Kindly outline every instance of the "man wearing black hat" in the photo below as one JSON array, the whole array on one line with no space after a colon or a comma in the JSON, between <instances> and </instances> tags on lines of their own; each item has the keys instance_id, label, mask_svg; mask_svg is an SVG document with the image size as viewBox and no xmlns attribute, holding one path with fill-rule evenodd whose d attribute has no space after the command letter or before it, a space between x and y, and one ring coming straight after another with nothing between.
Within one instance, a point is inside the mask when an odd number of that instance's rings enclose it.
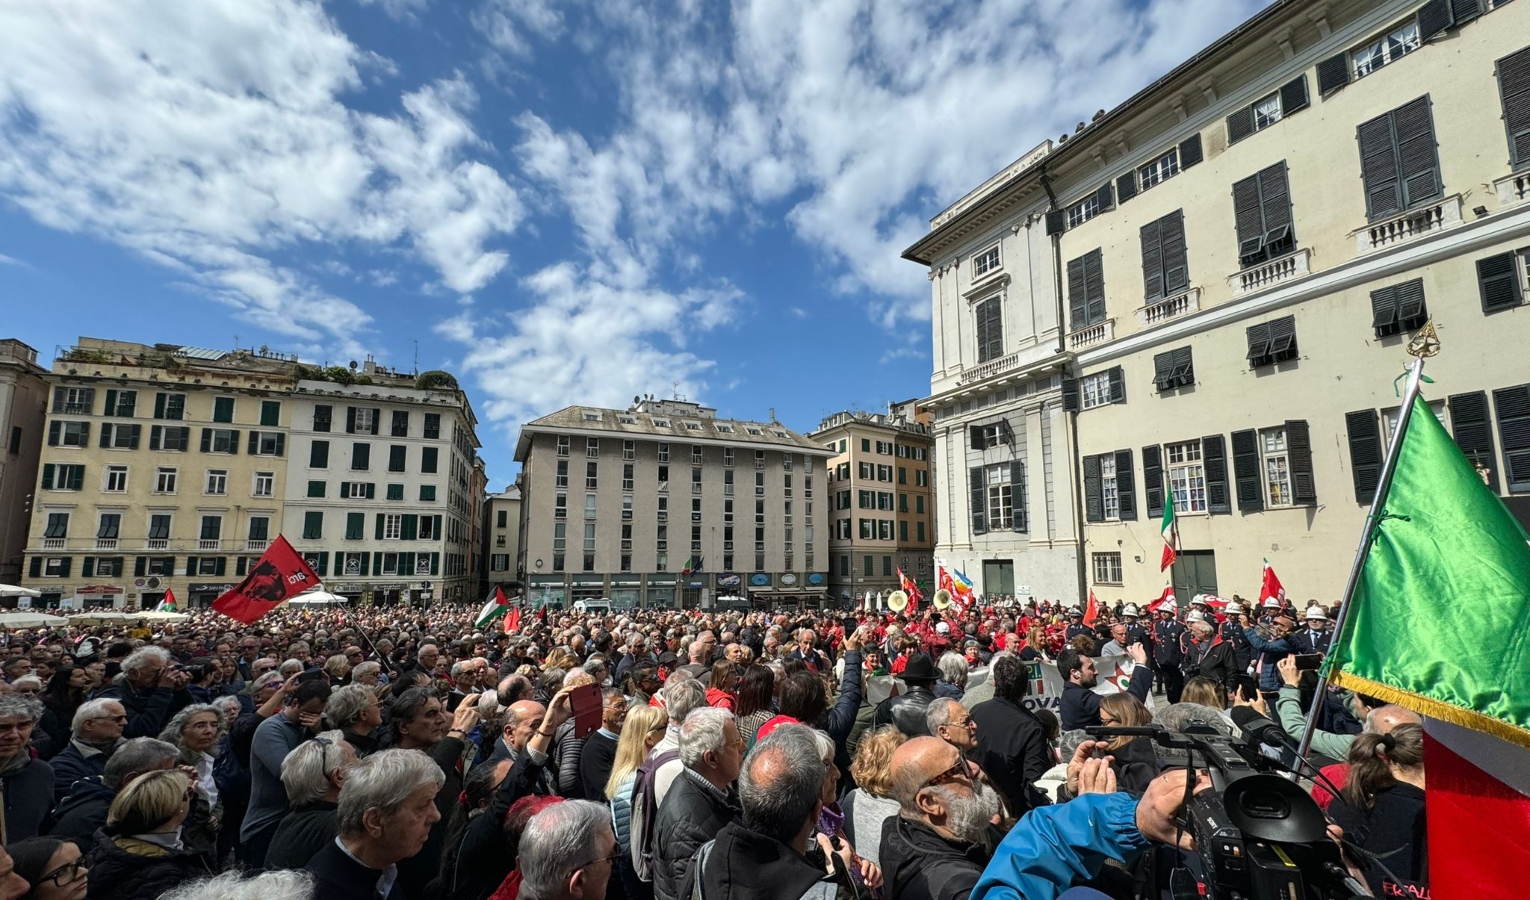
<instances>
[{"instance_id":1,"label":"man wearing black hat","mask_svg":"<svg viewBox=\"0 0 1530 900\"><path fill-rule=\"evenodd\" d=\"M874 711L871 729L875 729L889 724L894 725L908 738L930 735L926 721L926 710L935 698L933 687L939 676L936 668L929 654L919 653L910 657L900 677L908 686L907 692L900 696L892 696L881 702Z\"/></svg>"}]
</instances>

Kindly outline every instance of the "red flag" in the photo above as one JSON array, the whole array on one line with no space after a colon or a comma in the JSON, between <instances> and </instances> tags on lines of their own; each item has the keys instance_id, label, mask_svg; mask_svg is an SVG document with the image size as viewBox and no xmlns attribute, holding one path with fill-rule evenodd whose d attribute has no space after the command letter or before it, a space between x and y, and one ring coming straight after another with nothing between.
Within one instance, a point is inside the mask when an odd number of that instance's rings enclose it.
<instances>
[{"instance_id":1,"label":"red flag","mask_svg":"<svg viewBox=\"0 0 1530 900\"><path fill-rule=\"evenodd\" d=\"M503 629L505 633L518 633L521 621L521 612L519 604L513 605L505 616L503 622Z\"/></svg>"},{"instance_id":2,"label":"red flag","mask_svg":"<svg viewBox=\"0 0 1530 900\"><path fill-rule=\"evenodd\" d=\"M1149 604L1148 611L1155 613L1166 610L1172 612L1177 612L1177 599L1171 585L1167 585L1158 599Z\"/></svg>"},{"instance_id":3,"label":"red flag","mask_svg":"<svg viewBox=\"0 0 1530 900\"><path fill-rule=\"evenodd\" d=\"M1284 606L1286 599L1286 592L1272 567L1265 561L1263 565L1262 582L1259 603L1262 605L1266 599L1274 598Z\"/></svg>"},{"instance_id":4,"label":"red flag","mask_svg":"<svg viewBox=\"0 0 1530 900\"><path fill-rule=\"evenodd\" d=\"M319 584L320 578L280 533L242 582L216 599L213 604L213 609L244 624L251 624L291 597Z\"/></svg>"},{"instance_id":5,"label":"red flag","mask_svg":"<svg viewBox=\"0 0 1530 900\"><path fill-rule=\"evenodd\" d=\"M1515 877L1530 861L1530 776L1526 775L1530 754L1523 747L1437 719L1425 719L1425 762L1429 773L1426 794L1430 883L1434 896L1446 900L1487 897L1510 897L1522 893Z\"/></svg>"},{"instance_id":6,"label":"red flag","mask_svg":"<svg viewBox=\"0 0 1530 900\"><path fill-rule=\"evenodd\" d=\"M1083 618L1083 624L1090 627L1094 626L1098 620L1099 610L1099 605L1094 592L1090 590L1086 607Z\"/></svg>"}]
</instances>

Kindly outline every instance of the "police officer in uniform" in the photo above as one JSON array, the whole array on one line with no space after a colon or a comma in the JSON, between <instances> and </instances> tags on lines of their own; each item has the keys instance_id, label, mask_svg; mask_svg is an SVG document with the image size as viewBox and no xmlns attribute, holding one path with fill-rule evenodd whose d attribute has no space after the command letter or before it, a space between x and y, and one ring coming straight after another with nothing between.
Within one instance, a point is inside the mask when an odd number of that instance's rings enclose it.
<instances>
[{"instance_id":1,"label":"police officer in uniform","mask_svg":"<svg viewBox=\"0 0 1530 900\"><path fill-rule=\"evenodd\" d=\"M1252 662L1254 651L1239 623L1239 617L1245 614L1243 605L1239 601L1235 600L1228 604L1224 611L1227 617L1220 627L1221 638L1232 647L1239 673L1246 673Z\"/></svg>"},{"instance_id":2,"label":"police officer in uniform","mask_svg":"<svg viewBox=\"0 0 1530 900\"><path fill-rule=\"evenodd\" d=\"M1077 636L1087 636L1093 643L1096 638L1094 630L1083 623L1083 612L1076 607L1071 607L1068 612L1070 623L1065 630L1065 641L1070 644Z\"/></svg>"},{"instance_id":3,"label":"police officer in uniform","mask_svg":"<svg viewBox=\"0 0 1530 900\"><path fill-rule=\"evenodd\" d=\"M1163 680L1166 696L1170 704L1179 703L1185 679L1181 668L1185 659L1182 642L1187 640L1185 628L1177 619L1177 602L1170 597L1159 609L1159 620L1153 624L1152 651L1158 673Z\"/></svg>"},{"instance_id":4,"label":"police officer in uniform","mask_svg":"<svg viewBox=\"0 0 1530 900\"><path fill-rule=\"evenodd\" d=\"M1319 605L1313 604L1305 611L1306 627L1295 632L1287 640L1296 648L1299 654L1327 654L1332 640L1332 631L1327 627L1329 621L1326 611Z\"/></svg>"},{"instance_id":5,"label":"police officer in uniform","mask_svg":"<svg viewBox=\"0 0 1530 900\"><path fill-rule=\"evenodd\" d=\"M1121 617L1127 628L1127 646L1134 644L1142 644L1147 647L1151 642L1151 636L1149 628L1140 623L1141 613L1136 604L1127 604L1122 612Z\"/></svg>"}]
</instances>

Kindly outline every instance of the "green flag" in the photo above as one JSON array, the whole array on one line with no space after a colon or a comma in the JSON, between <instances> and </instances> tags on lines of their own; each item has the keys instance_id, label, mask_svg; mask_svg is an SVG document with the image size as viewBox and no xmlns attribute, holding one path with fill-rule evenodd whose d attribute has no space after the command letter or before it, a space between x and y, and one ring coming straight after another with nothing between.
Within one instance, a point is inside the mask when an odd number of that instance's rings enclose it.
<instances>
[{"instance_id":1,"label":"green flag","mask_svg":"<svg viewBox=\"0 0 1530 900\"><path fill-rule=\"evenodd\" d=\"M1393 477L1342 633L1335 639L1328 661L1334 681L1353 690L1413 708L1424 714L1530 746L1530 548L1525 531L1484 483L1422 399L1416 399Z\"/></svg>"}]
</instances>

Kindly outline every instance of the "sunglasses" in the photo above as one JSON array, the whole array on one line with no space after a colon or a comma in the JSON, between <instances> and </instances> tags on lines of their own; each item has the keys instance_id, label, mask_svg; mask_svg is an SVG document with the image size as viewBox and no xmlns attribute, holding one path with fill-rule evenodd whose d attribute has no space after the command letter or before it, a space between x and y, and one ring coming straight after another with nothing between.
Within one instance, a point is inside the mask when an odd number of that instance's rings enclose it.
<instances>
[{"instance_id":1,"label":"sunglasses","mask_svg":"<svg viewBox=\"0 0 1530 900\"><path fill-rule=\"evenodd\" d=\"M943 784L958 780L972 781L975 775L972 763L963 756L959 755L957 761L948 769L935 775L920 786L921 790L927 787Z\"/></svg>"}]
</instances>

